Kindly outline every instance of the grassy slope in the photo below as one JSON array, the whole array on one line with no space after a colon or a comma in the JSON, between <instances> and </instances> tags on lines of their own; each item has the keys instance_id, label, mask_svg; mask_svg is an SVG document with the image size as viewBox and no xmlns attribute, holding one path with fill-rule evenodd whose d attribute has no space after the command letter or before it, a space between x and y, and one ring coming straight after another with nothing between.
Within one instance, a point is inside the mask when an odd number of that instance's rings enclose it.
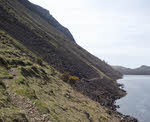
<instances>
[{"instance_id":1,"label":"grassy slope","mask_svg":"<svg viewBox=\"0 0 150 122\"><path fill-rule=\"evenodd\" d=\"M112 101L120 92L116 84L112 79L117 77L115 72L106 64L92 55L70 40L63 34L49 24L37 14L31 11L15 0L12 1L8 0L0 0L0 39L0 60L1 64L0 67L1 95L2 100L0 106L1 110L0 115L2 120L11 121L17 118L22 120L19 121L32 121L32 117L34 121L49 121L47 120L56 121L79 121L83 122L92 121L96 122L99 121L112 121L116 122L119 120L112 115L109 115L111 112L97 103L88 98L89 97L101 103L104 101L108 102L108 100ZM81 78L87 78L89 79L98 78L98 80L90 83L82 82L79 79L76 90L68 84L62 81L60 77L61 73L65 71L71 72L71 74L79 76ZM102 97L99 93L104 91ZM82 85L86 89L81 89ZM42 61L42 57L46 62ZM7 31L7 34L3 31ZM80 93L76 91L77 89Z\"/></svg>"},{"instance_id":2,"label":"grassy slope","mask_svg":"<svg viewBox=\"0 0 150 122\"><path fill-rule=\"evenodd\" d=\"M97 122L101 122L109 121L112 119L116 122L119 120L113 116L115 115L109 115L107 109L101 106L97 103L77 92L68 84L64 82L60 79L61 74L53 68L46 63L45 62L39 63L39 59L27 49L17 41L4 32L5 31L0 30L0 92L0 120L7 121L38 121L47 121L49 120L59 122L64 122L68 121L77 122L90 122L92 121Z\"/></svg>"}]
</instances>

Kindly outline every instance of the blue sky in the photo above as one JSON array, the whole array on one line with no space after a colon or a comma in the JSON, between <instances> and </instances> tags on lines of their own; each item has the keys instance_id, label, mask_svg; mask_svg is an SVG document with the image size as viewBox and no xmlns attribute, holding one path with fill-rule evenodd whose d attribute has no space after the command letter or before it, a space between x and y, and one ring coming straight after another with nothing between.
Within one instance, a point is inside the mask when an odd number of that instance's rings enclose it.
<instances>
[{"instance_id":1,"label":"blue sky","mask_svg":"<svg viewBox=\"0 0 150 122\"><path fill-rule=\"evenodd\" d=\"M49 10L52 15L63 25L69 29L72 33L77 43L83 47L87 50L101 59L103 59L110 64L115 65L120 65L128 67L137 67L144 64L146 65L150 65L150 24L150 1L146 0L49 0L51 1L45 0L30 0L30 1L39 5Z\"/></svg>"}]
</instances>

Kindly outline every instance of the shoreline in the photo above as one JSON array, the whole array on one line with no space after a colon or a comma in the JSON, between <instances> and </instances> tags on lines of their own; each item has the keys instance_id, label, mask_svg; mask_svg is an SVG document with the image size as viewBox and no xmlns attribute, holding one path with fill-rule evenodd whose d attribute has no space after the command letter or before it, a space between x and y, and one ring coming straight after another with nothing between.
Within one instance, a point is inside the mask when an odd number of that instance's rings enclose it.
<instances>
[{"instance_id":1,"label":"shoreline","mask_svg":"<svg viewBox=\"0 0 150 122\"><path fill-rule=\"evenodd\" d=\"M129 115L125 115L120 112L117 111L117 108L120 108L120 106L115 104L117 102L115 101L121 99L127 95L127 91L122 88L124 88L124 84L123 84L116 82L121 91L125 93L121 95L123 96L120 95L120 98L119 98L113 101L115 102L113 104L115 108L115 111L114 109L115 114L119 114L121 119L121 122L138 122L138 119ZM123 78L124 77L120 78L123 79ZM119 79L118 78L118 80L119 80Z\"/></svg>"}]
</instances>

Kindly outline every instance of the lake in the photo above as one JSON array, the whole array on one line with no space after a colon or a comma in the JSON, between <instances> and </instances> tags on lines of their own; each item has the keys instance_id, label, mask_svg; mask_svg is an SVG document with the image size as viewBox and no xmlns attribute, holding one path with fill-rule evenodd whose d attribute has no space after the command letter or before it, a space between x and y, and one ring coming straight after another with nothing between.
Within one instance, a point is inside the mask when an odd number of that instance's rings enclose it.
<instances>
[{"instance_id":1,"label":"lake","mask_svg":"<svg viewBox=\"0 0 150 122\"><path fill-rule=\"evenodd\" d=\"M124 84L124 88L123 89L127 91L127 95L124 97L116 101L116 105L118 105L121 107L117 109L119 110L118 111L126 115L129 115L134 117L138 119L139 121L140 122L150 122L150 76L146 76L130 75L125 75L123 79L119 80L118 79L118 83Z\"/></svg>"}]
</instances>

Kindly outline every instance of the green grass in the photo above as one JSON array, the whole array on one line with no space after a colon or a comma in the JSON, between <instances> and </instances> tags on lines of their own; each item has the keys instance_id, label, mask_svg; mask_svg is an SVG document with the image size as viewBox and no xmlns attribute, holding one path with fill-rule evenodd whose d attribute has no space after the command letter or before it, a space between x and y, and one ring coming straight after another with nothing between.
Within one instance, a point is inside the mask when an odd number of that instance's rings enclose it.
<instances>
[{"instance_id":1,"label":"green grass","mask_svg":"<svg viewBox=\"0 0 150 122\"><path fill-rule=\"evenodd\" d=\"M17 122L15 121L20 122L28 122L28 120L25 115L25 113L14 107L10 107L12 108L4 108L0 109L0 120L4 121L5 122Z\"/></svg>"},{"instance_id":2,"label":"green grass","mask_svg":"<svg viewBox=\"0 0 150 122\"><path fill-rule=\"evenodd\" d=\"M13 77L13 75L9 73L7 69L4 67L0 66L0 79L12 79Z\"/></svg>"},{"instance_id":3,"label":"green grass","mask_svg":"<svg viewBox=\"0 0 150 122\"><path fill-rule=\"evenodd\" d=\"M49 109L48 109L46 104L43 103L39 100L34 100L31 102L35 103L36 106L40 112L40 113L45 114L46 114L50 113Z\"/></svg>"}]
</instances>

